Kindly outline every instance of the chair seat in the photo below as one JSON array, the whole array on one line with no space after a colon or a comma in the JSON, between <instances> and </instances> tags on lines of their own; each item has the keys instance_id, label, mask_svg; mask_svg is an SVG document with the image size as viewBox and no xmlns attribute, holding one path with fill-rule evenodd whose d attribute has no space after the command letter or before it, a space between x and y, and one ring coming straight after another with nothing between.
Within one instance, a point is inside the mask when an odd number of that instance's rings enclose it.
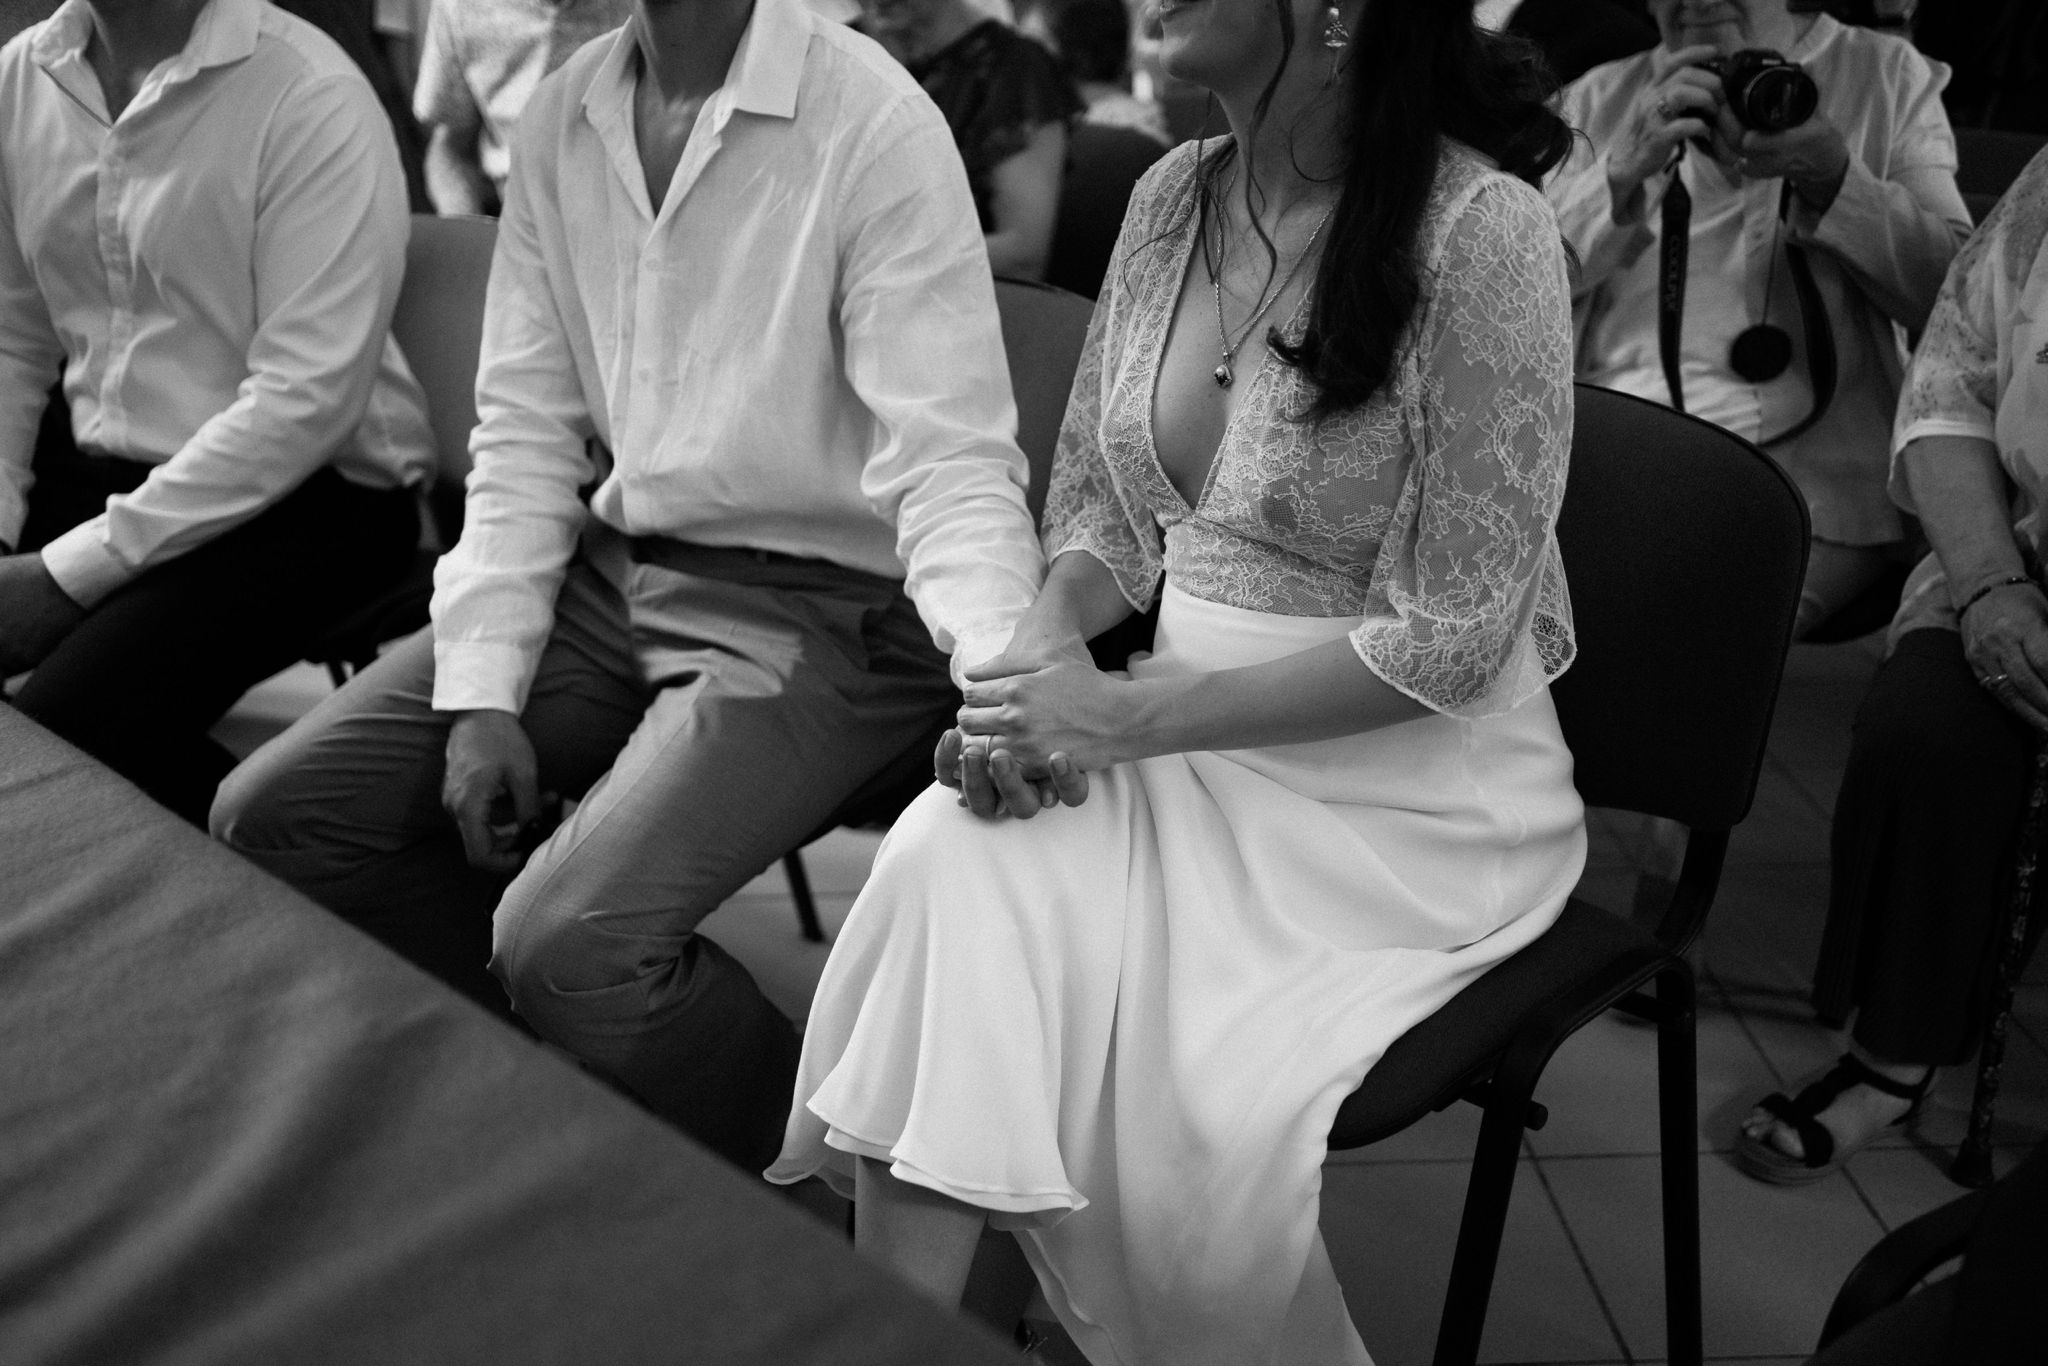
<instances>
[{"instance_id":1,"label":"chair seat","mask_svg":"<svg viewBox=\"0 0 2048 1366\"><path fill-rule=\"evenodd\" d=\"M1398 1132L1432 1110L1441 1109L1491 1073L1493 1062L1538 1009L1558 999L1601 999L1618 978L1644 981L1670 956L1648 932L1588 902L1572 898L1549 930L1524 950L1495 967L1395 1042L1340 1109L1330 1134L1329 1147L1339 1149L1362 1146Z\"/></svg>"}]
</instances>

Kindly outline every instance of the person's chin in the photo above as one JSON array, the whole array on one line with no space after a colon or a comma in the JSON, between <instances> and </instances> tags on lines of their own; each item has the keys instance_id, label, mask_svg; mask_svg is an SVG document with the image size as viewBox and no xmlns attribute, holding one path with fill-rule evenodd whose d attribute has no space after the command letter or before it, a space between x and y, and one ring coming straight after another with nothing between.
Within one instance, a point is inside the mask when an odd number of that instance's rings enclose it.
<instances>
[{"instance_id":1,"label":"person's chin","mask_svg":"<svg viewBox=\"0 0 2048 1366\"><path fill-rule=\"evenodd\" d=\"M1214 0L1165 0L1157 8L1160 27L1158 58L1165 71L1174 78L1212 89L1230 59L1230 54L1217 50L1221 45L1214 42L1207 23Z\"/></svg>"}]
</instances>

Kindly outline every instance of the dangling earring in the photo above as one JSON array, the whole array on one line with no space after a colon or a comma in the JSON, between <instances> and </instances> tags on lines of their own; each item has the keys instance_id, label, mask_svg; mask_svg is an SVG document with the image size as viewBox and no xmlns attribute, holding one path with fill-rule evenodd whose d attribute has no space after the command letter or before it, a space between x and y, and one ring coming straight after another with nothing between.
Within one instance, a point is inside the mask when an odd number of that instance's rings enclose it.
<instances>
[{"instance_id":1,"label":"dangling earring","mask_svg":"<svg viewBox=\"0 0 2048 1366\"><path fill-rule=\"evenodd\" d=\"M1337 5L1333 2L1327 9L1326 21L1322 34L1321 45L1332 52L1339 52L1349 45L1350 35L1341 18Z\"/></svg>"}]
</instances>

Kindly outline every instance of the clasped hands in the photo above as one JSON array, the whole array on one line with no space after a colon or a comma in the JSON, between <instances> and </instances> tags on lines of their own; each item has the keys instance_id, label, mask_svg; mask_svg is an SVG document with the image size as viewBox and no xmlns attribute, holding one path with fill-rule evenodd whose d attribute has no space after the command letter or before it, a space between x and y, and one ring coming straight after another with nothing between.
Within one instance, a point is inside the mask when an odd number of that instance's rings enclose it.
<instances>
[{"instance_id":1,"label":"clasped hands","mask_svg":"<svg viewBox=\"0 0 2048 1366\"><path fill-rule=\"evenodd\" d=\"M1064 803L1076 807L1088 798L1088 772L1139 756L1132 743L1136 713L1134 685L1127 679L1098 670L1081 642L1074 641L1047 648L1016 646L968 672L957 726L943 735L933 757L937 782L960 792L962 804L984 819L1008 815L1024 820Z\"/></svg>"},{"instance_id":2,"label":"clasped hands","mask_svg":"<svg viewBox=\"0 0 2048 1366\"><path fill-rule=\"evenodd\" d=\"M1728 106L1719 76L1699 64L1718 55L1711 45L1696 45L1653 55L1651 83L1639 93L1619 140L1608 156L1610 184L1619 220L1632 221L1641 213L1639 193L1643 183L1666 168L1685 141L1703 142L1715 160L1745 179L1784 178L1811 208L1824 214L1838 192L1848 169L1849 151L1842 133L1823 115L1818 113L1797 127L1773 134L1744 128Z\"/></svg>"}]
</instances>

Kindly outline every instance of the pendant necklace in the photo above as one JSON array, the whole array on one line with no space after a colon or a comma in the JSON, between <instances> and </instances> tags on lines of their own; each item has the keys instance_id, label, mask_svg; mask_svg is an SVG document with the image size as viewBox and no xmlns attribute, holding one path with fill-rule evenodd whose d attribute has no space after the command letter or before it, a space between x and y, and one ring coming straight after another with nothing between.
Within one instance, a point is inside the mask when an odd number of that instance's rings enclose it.
<instances>
[{"instance_id":1,"label":"pendant necklace","mask_svg":"<svg viewBox=\"0 0 2048 1366\"><path fill-rule=\"evenodd\" d=\"M1293 265L1270 293L1263 296L1233 342L1224 322L1220 272L1226 251L1221 208L1216 214L1218 222L1216 256L1211 259L1209 238L1204 225L1198 223L1205 263L1211 275L1221 356L1221 361L1211 374L1219 388L1229 388L1234 380L1234 358L1259 321L1285 291L1312 253L1319 235L1335 208L1333 204L1325 211ZM1208 196L1205 190L1202 201L1203 210L1207 210Z\"/></svg>"}]
</instances>

